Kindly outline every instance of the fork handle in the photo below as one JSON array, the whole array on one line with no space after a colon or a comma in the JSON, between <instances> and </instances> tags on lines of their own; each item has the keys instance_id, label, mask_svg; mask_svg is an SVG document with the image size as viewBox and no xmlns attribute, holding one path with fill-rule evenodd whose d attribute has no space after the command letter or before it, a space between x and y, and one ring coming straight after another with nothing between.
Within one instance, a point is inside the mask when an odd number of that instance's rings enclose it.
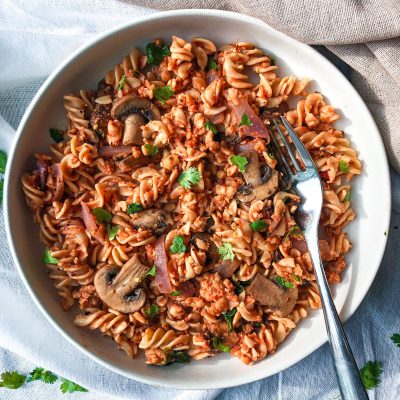
<instances>
[{"instance_id":1,"label":"fork handle","mask_svg":"<svg viewBox=\"0 0 400 400\"><path fill-rule=\"evenodd\" d=\"M332 297L320 257L318 245L318 240L309 240L308 246L311 258L313 263L316 276L319 287L326 327L330 344L332 349L333 363L337 377L341 394L342 400L369 400L368 396L361 379L358 368L336 309ZM314 237L318 238L317 233Z\"/></svg>"}]
</instances>

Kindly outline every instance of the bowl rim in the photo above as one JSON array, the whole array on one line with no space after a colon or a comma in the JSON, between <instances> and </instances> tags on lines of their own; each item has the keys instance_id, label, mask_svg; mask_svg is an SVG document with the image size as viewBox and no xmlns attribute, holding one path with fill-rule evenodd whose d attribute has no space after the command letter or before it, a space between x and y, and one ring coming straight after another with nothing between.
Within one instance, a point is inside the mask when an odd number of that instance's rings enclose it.
<instances>
[{"instance_id":1,"label":"bowl rim","mask_svg":"<svg viewBox=\"0 0 400 400\"><path fill-rule=\"evenodd\" d=\"M244 21L276 32L287 42L294 45L302 51L319 58L325 69L335 74L339 74L346 79L342 72L328 60L310 46L294 39L279 31L260 19L236 12L210 9L181 9L176 10L157 12L144 16L139 17L133 21L125 22L113 28L96 35L75 50L59 64L43 83L26 110L20 122L10 149L8 159L8 165L4 179L4 210L5 228L12 257L21 278L26 288L37 307L57 331L70 343L91 359L107 369L133 380L156 386L161 386L156 380L137 375L133 372L124 370L115 365L107 362L87 349L68 334L59 323L54 320L46 309L41 303L38 297L28 281L18 255L14 246L10 217L10 186L9 182L12 175L14 156L23 132L27 127L27 123L38 102L47 89L75 59L79 55L96 46L104 39L137 25L178 16L212 16ZM305 358L327 342L327 337L322 335L308 351L298 352L302 354L288 363L286 367L277 369L274 374L260 375L245 374L242 379L238 379L228 384L214 382L209 387L202 384L183 382L178 386L167 381L163 382L161 387L167 387L186 390L207 389L218 389L232 387L256 381L271 376L292 366ZM390 220L391 198L391 188L389 166L382 138L374 119L364 101L349 81L349 89L358 100L363 113L369 117L371 126L377 132L380 148L376 149L381 155L385 184L385 193L381 193L388 207L384 216L386 226L388 231ZM369 280L357 302L352 307L345 311L345 315L341 318L344 324L353 315L365 298L375 278L380 266L387 243L387 234L385 236L377 258L379 262Z\"/></svg>"}]
</instances>

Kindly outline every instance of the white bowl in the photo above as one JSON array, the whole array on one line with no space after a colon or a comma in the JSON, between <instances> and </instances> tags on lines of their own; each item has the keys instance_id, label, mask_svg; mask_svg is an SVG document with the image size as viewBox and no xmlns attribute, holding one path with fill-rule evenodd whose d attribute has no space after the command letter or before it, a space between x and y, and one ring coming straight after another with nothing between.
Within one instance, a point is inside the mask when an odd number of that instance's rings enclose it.
<instances>
[{"instance_id":1,"label":"white bowl","mask_svg":"<svg viewBox=\"0 0 400 400\"><path fill-rule=\"evenodd\" d=\"M39 242L39 231L25 202L19 179L23 172L33 168L33 152L46 151L51 141L47 131L51 127L64 127L66 122L62 95L84 88L95 88L98 81L135 46L143 47L156 36L169 41L172 34L188 38L199 36L207 37L219 44L241 41L249 41L266 50L276 58L280 74L291 73L299 77L308 76L314 80L313 88L323 93L342 115L338 127L345 130L358 152L363 164L363 175L354 179L351 201L358 217L348 229L354 247L347 257L350 264L343 276L343 282L335 288L335 301L343 319L349 319L364 298L377 272L385 246L390 214L390 190L388 164L379 132L367 108L353 87L339 71L313 49L278 32L259 20L244 15L213 10L182 10L151 15L117 28L100 36L74 53L53 72L40 89L28 109L20 125L9 159L5 189L6 228L14 260L29 292L42 312L67 339L90 357L107 368L126 376L146 383L184 389L202 389L221 388L243 384L264 378L285 369L307 356L327 340L322 312L314 312L295 329L274 355L252 366L246 366L235 358L223 355L182 366L155 367L146 365L142 356L133 360L117 349L114 343L97 332L75 327L72 322L72 315L61 310L59 299L41 261L43 247Z\"/></svg>"}]
</instances>

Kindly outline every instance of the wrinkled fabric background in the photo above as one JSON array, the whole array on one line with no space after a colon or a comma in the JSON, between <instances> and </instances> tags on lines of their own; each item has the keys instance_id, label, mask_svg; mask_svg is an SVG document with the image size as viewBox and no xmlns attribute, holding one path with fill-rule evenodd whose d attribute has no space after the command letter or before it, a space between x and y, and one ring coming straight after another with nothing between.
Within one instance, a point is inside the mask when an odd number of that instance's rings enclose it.
<instances>
[{"instance_id":1,"label":"wrinkled fabric background","mask_svg":"<svg viewBox=\"0 0 400 400\"><path fill-rule=\"evenodd\" d=\"M394 1L342 1L340 8L337 2L325 0L318 3L295 1L206 1L202 0L182 2L173 0L132 2L109 0L68 0L31 0L21 1L1 0L0 10L0 148L8 150L22 115L41 84L53 69L76 48L97 34L124 22L155 11L148 8L212 7L244 12L262 18L276 28L307 43L324 44L359 72L351 71L351 80L371 108L384 136L393 138L385 143L394 146L388 153L394 157L399 142L395 128L400 117L394 112L400 85L398 34L400 30L400 4ZM3 224L0 223L0 371L17 370L26 374L39 365L91 389L89 393L62 395L58 388L59 384L49 385L39 382L30 383L15 391L0 388L0 399L48 400L65 399L109 400L113 399L214 400L243 399L300 400L333 400L339 397L328 346L324 346L299 363L283 372L258 382L226 390L194 391L181 391L153 387L130 380L109 371L87 358L61 337L34 305L18 276L8 249ZM400 313L398 308L400 292L399 246L400 178L392 172L393 194L392 222L385 257L375 282L359 309L345 326L359 366L370 360L380 360L383 364L382 384L375 390L369 392L371 400L398 400L400 396L400 350L389 340L392 334L400 331ZM349 72L345 64L338 64L345 73ZM256 15L252 10L260 10Z\"/></svg>"}]
</instances>

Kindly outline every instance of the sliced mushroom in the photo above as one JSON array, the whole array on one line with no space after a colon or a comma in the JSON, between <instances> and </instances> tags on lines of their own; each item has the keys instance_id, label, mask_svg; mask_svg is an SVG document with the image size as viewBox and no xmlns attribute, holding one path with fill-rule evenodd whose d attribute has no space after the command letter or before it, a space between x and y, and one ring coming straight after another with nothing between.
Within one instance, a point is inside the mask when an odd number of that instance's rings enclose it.
<instances>
[{"instance_id":1,"label":"sliced mushroom","mask_svg":"<svg viewBox=\"0 0 400 400\"><path fill-rule=\"evenodd\" d=\"M146 298L146 294L143 288L139 287L146 273L149 268L141 263L137 254L134 254L121 268L115 265L109 265L102 268L97 272L94 279L94 283L97 293L102 301L114 310L124 313L131 313L139 310L145 304Z\"/></svg>"},{"instance_id":2,"label":"sliced mushroom","mask_svg":"<svg viewBox=\"0 0 400 400\"><path fill-rule=\"evenodd\" d=\"M236 258L232 261L228 260L224 260L216 264L212 270L212 272L218 272L222 278L230 278L240 266L240 262Z\"/></svg>"},{"instance_id":3,"label":"sliced mushroom","mask_svg":"<svg viewBox=\"0 0 400 400\"><path fill-rule=\"evenodd\" d=\"M169 217L165 211L156 209L148 209L135 214L131 222L132 226L136 229L140 228L144 228L152 231L156 236L163 234L170 226Z\"/></svg>"},{"instance_id":4,"label":"sliced mushroom","mask_svg":"<svg viewBox=\"0 0 400 400\"><path fill-rule=\"evenodd\" d=\"M247 184L252 185L254 188L262 183L260 165L258 155L255 151L247 151L240 154L240 155L244 156L248 161L244 172L242 173Z\"/></svg>"},{"instance_id":5,"label":"sliced mushroom","mask_svg":"<svg viewBox=\"0 0 400 400\"><path fill-rule=\"evenodd\" d=\"M141 156L137 158L132 155L131 155L122 160L118 163L118 166L121 172L124 172L147 165L156 162L160 159L156 156Z\"/></svg>"},{"instance_id":6,"label":"sliced mushroom","mask_svg":"<svg viewBox=\"0 0 400 400\"><path fill-rule=\"evenodd\" d=\"M254 187L251 185L243 185L238 189L238 193L236 197L237 197L239 201L245 203L257 200L264 200L268 198L274 194L278 190L279 184L279 175L276 170L272 170L271 176L268 181L259 185Z\"/></svg>"},{"instance_id":7,"label":"sliced mushroom","mask_svg":"<svg viewBox=\"0 0 400 400\"><path fill-rule=\"evenodd\" d=\"M250 285L246 288L246 292L262 304L266 306L272 311L276 312L279 316L284 317L291 313L296 303L298 296L298 289L296 286L288 289L280 287L264 276L258 273Z\"/></svg>"},{"instance_id":8,"label":"sliced mushroom","mask_svg":"<svg viewBox=\"0 0 400 400\"><path fill-rule=\"evenodd\" d=\"M140 126L146 123L146 121L157 120L161 120L161 115L159 109L149 100L144 98L136 97L132 95L127 95L116 100L113 105L111 111L111 116L114 118L125 122L123 141L123 145L140 145L144 143Z\"/></svg>"},{"instance_id":9,"label":"sliced mushroom","mask_svg":"<svg viewBox=\"0 0 400 400\"><path fill-rule=\"evenodd\" d=\"M211 239L211 235L206 233L197 233L191 238L191 242L198 250L202 250L206 253L207 259L206 261L209 263L214 263L219 260L218 250L217 246L215 244Z\"/></svg>"}]
</instances>

